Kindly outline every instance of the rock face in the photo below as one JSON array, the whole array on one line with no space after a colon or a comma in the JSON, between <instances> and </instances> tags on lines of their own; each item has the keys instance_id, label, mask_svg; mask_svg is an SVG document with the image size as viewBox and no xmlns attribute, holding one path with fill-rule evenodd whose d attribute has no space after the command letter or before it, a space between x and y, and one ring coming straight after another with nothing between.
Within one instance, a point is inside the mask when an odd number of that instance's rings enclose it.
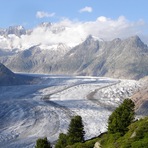
<instances>
[{"instance_id":1,"label":"rock face","mask_svg":"<svg viewBox=\"0 0 148 148\"><path fill-rule=\"evenodd\" d=\"M61 66L65 66L64 67L67 72L69 68L71 72L72 70L78 74L95 75L100 76L104 76L126 78L139 78L144 76L148 74L148 69L146 65L147 65L148 61L148 49L146 45L141 41L139 37L136 36L122 41L120 39L116 39L110 42L104 42L94 41L94 40L90 38L86 39L86 41L80 45L74 48L66 55L65 55L63 63Z\"/></svg>"},{"instance_id":2,"label":"rock face","mask_svg":"<svg viewBox=\"0 0 148 148\"><path fill-rule=\"evenodd\" d=\"M138 79L148 75L148 47L141 40L138 36L133 36L129 38L123 40L119 39L115 39L111 41L100 41L89 35L85 41L73 48L69 48L61 42L58 46L48 49L42 50L39 45L35 46L23 51L14 54L9 56L1 56L0 61L13 70L13 71L26 72L58 74L79 75L83 75L102 76L120 78Z\"/></svg>"},{"instance_id":3,"label":"rock face","mask_svg":"<svg viewBox=\"0 0 148 148\"><path fill-rule=\"evenodd\" d=\"M25 76L15 74L10 70L2 64L0 62L0 86L17 85L28 84L32 82L33 82L33 79L35 78L31 77Z\"/></svg>"},{"instance_id":4,"label":"rock face","mask_svg":"<svg viewBox=\"0 0 148 148\"><path fill-rule=\"evenodd\" d=\"M0 63L0 85L4 85L9 84L7 85L12 84L15 82L15 75L8 69L3 65Z\"/></svg>"},{"instance_id":5,"label":"rock face","mask_svg":"<svg viewBox=\"0 0 148 148\"><path fill-rule=\"evenodd\" d=\"M131 98L135 103L136 108L135 108L136 110L136 114L139 116L148 116L148 84L147 86L148 82L148 77L143 78L142 80L139 80L143 82L141 83L144 83L142 88L134 94Z\"/></svg>"}]
</instances>

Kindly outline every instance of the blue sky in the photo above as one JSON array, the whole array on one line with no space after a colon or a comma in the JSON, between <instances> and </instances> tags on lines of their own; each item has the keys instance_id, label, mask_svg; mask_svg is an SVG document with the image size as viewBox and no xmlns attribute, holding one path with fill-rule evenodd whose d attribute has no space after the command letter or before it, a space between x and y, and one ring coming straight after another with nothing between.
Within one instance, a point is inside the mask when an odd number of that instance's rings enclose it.
<instances>
[{"instance_id":1,"label":"blue sky","mask_svg":"<svg viewBox=\"0 0 148 148\"><path fill-rule=\"evenodd\" d=\"M91 21L95 21L98 17L103 16L108 17L106 18L116 19L120 16L124 16L128 21L135 22L141 20L143 20L147 25L148 21L148 1L146 0L0 0L1 3L0 8L0 28L5 28L12 25L22 25L26 27L27 28L33 27L42 22L57 22L64 18L67 18L71 20L76 20L84 22Z\"/></svg>"},{"instance_id":2,"label":"blue sky","mask_svg":"<svg viewBox=\"0 0 148 148\"><path fill-rule=\"evenodd\" d=\"M69 46L74 46L85 40L89 35L105 40L111 40L117 38L123 39L134 35L138 35L147 45L148 43L148 0L0 0L0 28L6 28L10 26L22 25L27 29L33 29L32 33L29 35L23 36L20 38L15 37L11 40L14 40L14 48L20 46L19 43L23 43L22 47L26 49L30 46L37 45L41 43L48 45L55 45L61 42L66 44ZM48 30L38 26L41 22L51 22L52 24L51 28ZM57 28L65 28L60 34L56 34L51 31L50 30ZM0 45L7 45L6 41L1 39L0 42L2 42Z\"/></svg>"}]
</instances>

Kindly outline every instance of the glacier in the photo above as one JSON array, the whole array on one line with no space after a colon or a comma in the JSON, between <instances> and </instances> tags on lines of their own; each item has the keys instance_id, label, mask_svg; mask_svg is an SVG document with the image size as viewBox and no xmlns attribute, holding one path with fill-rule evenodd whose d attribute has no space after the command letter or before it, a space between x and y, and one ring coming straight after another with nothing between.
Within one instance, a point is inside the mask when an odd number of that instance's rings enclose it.
<instances>
[{"instance_id":1,"label":"glacier","mask_svg":"<svg viewBox=\"0 0 148 148\"><path fill-rule=\"evenodd\" d=\"M107 130L107 122L108 118L111 113L124 99L124 98L129 97L141 87L141 83L139 81L133 80L114 79L102 77L80 76L49 75L33 75L40 78L40 80L37 84L31 85L3 86L0 87L0 146L4 148L15 148L19 147L24 148L30 148L34 147L37 139L43 137L47 136L48 140L53 144L55 143L58 138L60 132L66 133L69 124L72 116L77 115L83 116L82 117L84 125L84 129L86 132L85 139L89 139L93 137L97 136Z\"/></svg>"}]
</instances>

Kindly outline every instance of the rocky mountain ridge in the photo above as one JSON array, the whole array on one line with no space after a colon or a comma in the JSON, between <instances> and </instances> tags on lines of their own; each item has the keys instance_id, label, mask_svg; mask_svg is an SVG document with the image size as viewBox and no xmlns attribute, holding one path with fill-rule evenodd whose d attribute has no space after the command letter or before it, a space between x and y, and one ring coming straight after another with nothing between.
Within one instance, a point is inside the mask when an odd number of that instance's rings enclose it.
<instances>
[{"instance_id":1,"label":"rocky mountain ridge","mask_svg":"<svg viewBox=\"0 0 148 148\"><path fill-rule=\"evenodd\" d=\"M11 34L13 34L19 37L22 35L24 35L28 32L27 31L23 26L11 26L5 29L0 29L0 35L3 36L7 36Z\"/></svg>"},{"instance_id":2,"label":"rocky mountain ridge","mask_svg":"<svg viewBox=\"0 0 148 148\"><path fill-rule=\"evenodd\" d=\"M14 71L20 72L39 73L59 74L76 75L81 75L102 76L119 78L138 79L148 75L148 69L147 65L148 61L148 48L146 44L144 44L138 36L133 36L123 40L119 39L115 39L111 41L101 41L94 39L90 34L85 41L78 45L73 48L70 48L65 45L61 43L55 48L45 49L44 50L39 46L34 46L28 49L9 56L0 56L0 61Z\"/></svg>"},{"instance_id":3,"label":"rocky mountain ridge","mask_svg":"<svg viewBox=\"0 0 148 148\"><path fill-rule=\"evenodd\" d=\"M7 29L0 29L0 62L7 66L11 69L16 72L41 73L57 74L78 75L104 76L119 78L138 79L148 75L148 48L146 44L144 44L138 36L134 36L124 39L117 38L111 41L105 41L96 37L89 35L85 40L67 41L68 39L65 33L71 29L64 26L57 26L50 23L42 23L32 30L27 30L22 26L12 26ZM63 40L65 36L66 40Z\"/></svg>"}]
</instances>

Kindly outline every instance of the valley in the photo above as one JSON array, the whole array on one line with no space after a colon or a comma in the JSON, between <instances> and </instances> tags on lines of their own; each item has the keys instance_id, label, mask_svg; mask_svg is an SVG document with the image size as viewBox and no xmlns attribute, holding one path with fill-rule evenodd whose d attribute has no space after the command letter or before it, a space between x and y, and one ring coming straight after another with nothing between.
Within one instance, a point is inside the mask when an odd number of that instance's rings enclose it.
<instances>
[{"instance_id":1,"label":"valley","mask_svg":"<svg viewBox=\"0 0 148 148\"><path fill-rule=\"evenodd\" d=\"M0 12L1 17L0 28L0 148L41 148L45 147L54 148L98 148L98 145L102 148L112 148L129 147L133 148L142 147L148 144L147 124L148 114L148 24L147 9L148 1L99 1L39 1L21 1L17 0L13 1L2 1ZM71 122L73 119L76 125ZM146 119L142 120L146 115Z\"/></svg>"},{"instance_id":2,"label":"valley","mask_svg":"<svg viewBox=\"0 0 148 148\"><path fill-rule=\"evenodd\" d=\"M0 145L4 148L10 147L13 148L21 147L24 148L30 148L34 146L36 140L40 137L47 136L50 142L54 143L57 139L60 132L66 133L70 120L73 115L78 115L82 116L86 133L85 139L89 139L93 137L97 136L107 130L107 121L108 117L115 108L126 98L132 96L141 86L141 82L134 80L114 79L102 77L81 76L47 75L32 75L39 79L37 84L24 85L0 86L0 109L1 107L0 116Z\"/></svg>"}]
</instances>

